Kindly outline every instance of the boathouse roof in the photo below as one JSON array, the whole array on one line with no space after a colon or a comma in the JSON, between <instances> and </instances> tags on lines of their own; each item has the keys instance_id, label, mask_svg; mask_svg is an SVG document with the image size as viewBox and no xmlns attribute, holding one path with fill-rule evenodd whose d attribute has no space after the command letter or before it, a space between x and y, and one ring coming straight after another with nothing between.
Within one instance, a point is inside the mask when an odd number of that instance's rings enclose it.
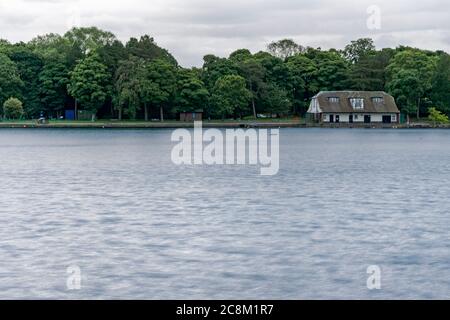
<instances>
[{"instance_id":1,"label":"boathouse roof","mask_svg":"<svg viewBox=\"0 0 450 320\"><path fill-rule=\"evenodd\" d=\"M385 113L400 113L394 98L390 95L383 91L323 91L314 96L312 99L308 113Z\"/></svg>"}]
</instances>

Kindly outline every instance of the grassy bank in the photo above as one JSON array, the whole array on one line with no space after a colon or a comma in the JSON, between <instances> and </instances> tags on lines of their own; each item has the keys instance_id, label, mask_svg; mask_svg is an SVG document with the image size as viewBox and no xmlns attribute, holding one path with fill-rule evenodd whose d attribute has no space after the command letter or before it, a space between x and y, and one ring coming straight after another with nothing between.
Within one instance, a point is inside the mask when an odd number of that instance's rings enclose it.
<instances>
[{"instance_id":1,"label":"grassy bank","mask_svg":"<svg viewBox=\"0 0 450 320\"><path fill-rule=\"evenodd\" d=\"M409 125L405 124L398 125L394 124L390 125L373 124L369 125L361 124L316 124L307 122L305 119L291 119L269 119L247 120L223 120L203 121L203 128L300 128L312 128L317 127L330 128L396 128L400 129L409 128L433 128L450 129L450 125L439 125L425 120L413 122ZM71 121L57 120L51 121L47 124L39 124L35 121L31 120L24 120L22 121L0 121L0 128L69 128L80 129L84 128L103 129L107 128L128 129L151 129L166 128L170 129L183 128L193 128L193 122L168 121L161 122L157 121L118 121L114 120L82 121Z\"/></svg>"},{"instance_id":2,"label":"grassy bank","mask_svg":"<svg viewBox=\"0 0 450 320\"><path fill-rule=\"evenodd\" d=\"M99 120L94 122L90 121L51 121L47 124L39 124L35 121L29 120L23 121L4 121L0 122L0 128L125 128L189 128L193 127L193 122L167 121L161 122L151 121L147 122L143 121L117 121ZM234 120L216 121L204 121L203 126L207 128L228 128L251 127L295 127L305 125L305 120L283 119L259 119L254 121L248 120L238 121Z\"/></svg>"}]
</instances>

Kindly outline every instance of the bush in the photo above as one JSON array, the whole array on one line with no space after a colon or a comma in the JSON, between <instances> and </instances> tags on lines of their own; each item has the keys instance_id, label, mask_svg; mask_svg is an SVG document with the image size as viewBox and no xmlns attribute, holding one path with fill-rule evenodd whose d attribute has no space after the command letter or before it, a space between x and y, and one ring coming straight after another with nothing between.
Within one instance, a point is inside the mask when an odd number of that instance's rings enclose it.
<instances>
[{"instance_id":1,"label":"bush","mask_svg":"<svg viewBox=\"0 0 450 320\"><path fill-rule=\"evenodd\" d=\"M8 98L3 105L3 113L5 118L10 119L20 119L23 115L24 114L22 102L19 99L15 98Z\"/></svg>"},{"instance_id":2,"label":"bush","mask_svg":"<svg viewBox=\"0 0 450 320\"><path fill-rule=\"evenodd\" d=\"M445 124L449 123L449 119L448 116L442 113L435 108L434 107L429 109L429 115L428 119L434 123L435 124Z\"/></svg>"}]
</instances>

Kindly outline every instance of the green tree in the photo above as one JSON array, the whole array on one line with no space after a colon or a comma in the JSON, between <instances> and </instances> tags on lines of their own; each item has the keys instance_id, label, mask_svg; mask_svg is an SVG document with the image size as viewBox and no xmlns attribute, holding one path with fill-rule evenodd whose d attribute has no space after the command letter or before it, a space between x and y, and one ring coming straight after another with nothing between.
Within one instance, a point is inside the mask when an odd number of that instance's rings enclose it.
<instances>
[{"instance_id":1,"label":"green tree","mask_svg":"<svg viewBox=\"0 0 450 320\"><path fill-rule=\"evenodd\" d=\"M229 60L236 63L240 63L250 59L252 58L252 56L251 52L247 49L239 49L230 54Z\"/></svg>"},{"instance_id":2,"label":"green tree","mask_svg":"<svg viewBox=\"0 0 450 320\"><path fill-rule=\"evenodd\" d=\"M254 55L254 59L255 59L263 66L265 70L265 74L264 81L266 83L272 83L284 88L286 87L286 80L289 75L289 70L286 64L283 60L272 55L266 52L259 52Z\"/></svg>"},{"instance_id":3,"label":"green tree","mask_svg":"<svg viewBox=\"0 0 450 320\"><path fill-rule=\"evenodd\" d=\"M295 108L294 112L299 112L303 115L307 110L310 99L316 94L319 88L319 84L317 78L318 69L314 61L302 54L298 54L288 59L286 64L289 71L289 75L286 79L287 83L287 87L291 94Z\"/></svg>"},{"instance_id":4,"label":"green tree","mask_svg":"<svg viewBox=\"0 0 450 320\"><path fill-rule=\"evenodd\" d=\"M107 89L108 82L110 79L107 68L100 60L99 55L94 52L87 55L85 59L81 60L75 68L70 74L70 81L68 85L68 91L74 98L78 100L84 108L93 113L92 120L94 120L99 109L106 101L108 92Z\"/></svg>"},{"instance_id":5,"label":"green tree","mask_svg":"<svg viewBox=\"0 0 450 320\"><path fill-rule=\"evenodd\" d=\"M0 39L0 53L4 53L4 51L8 49L8 47L12 44L8 43L10 42L4 39Z\"/></svg>"},{"instance_id":6,"label":"green tree","mask_svg":"<svg viewBox=\"0 0 450 320\"><path fill-rule=\"evenodd\" d=\"M278 116L282 115L286 115L289 113L292 103L288 96L287 91L275 85L269 84L265 89L263 95L263 104L265 113L275 114Z\"/></svg>"},{"instance_id":7,"label":"green tree","mask_svg":"<svg viewBox=\"0 0 450 320\"><path fill-rule=\"evenodd\" d=\"M39 83L39 93L41 104L46 111L51 114L55 114L59 118L64 110L65 108L65 103L68 95L67 90L67 86L69 82L69 70L66 64L65 57L60 54L56 53L46 58L43 68L38 77Z\"/></svg>"},{"instance_id":8,"label":"green tree","mask_svg":"<svg viewBox=\"0 0 450 320\"><path fill-rule=\"evenodd\" d=\"M237 75L238 73L237 67L235 63L234 63L228 59L220 58L213 55L208 55L204 57L204 63L202 69L201 75L201 79L205 84L207 88L211 93L218 79L224 76L229 75Z\"/></svg>"},{"instance_id":9,"label":"green tree","mask_svg":"<svg viewBox=\"0 0 450 320\"><path fill-rule=\"evenodd\" d=\"M146 65L145 75L144 76L145 80L143 88L144 92L143 99L144 103L152 106L159 107L160 111L160 119L162 123L164 120L164 110L168 109L170 102L172 102L174 98L176 87L176 76L177 68L171 63L164 60L154 60Z\"/></svg>"},{"instance_id":10,"label":"green tree","mask_svg":"<svg viewBox=\"0 0 450 320\"><path fill-rule=\"evenodd\" d=\"M374 53L376 49L373 40L369 38L362 38L355 41L352 41L351 44L347 45L343 51L343 55L349 62L353 63L357 63L361 58L365 57Z\"/></svg>"},{"instance_id":11,"label":"green tree","mask_svg":"<svg viewBox=\"0 0 450 320\"><path fill-rule=\"evenodd\" d=\"M247 87L251 94L251 102L253 115L256 120L257 117L257 111L256 102L260 97L261 91L264 86L266 71L264 67L261 62L251 56L247 56L245 59L241 59L238 65L239 74L246 80Z\"/></svg>"},{"instance_id":12,"label":"green tree","mask_svg":"<svg viewBox=\"0 0 450 320\"><path fill-rule=\"evenodd\" d=\"M8 51L8 55L12 61L16 64L20 77L23 82L23 86L21 92L20 97L24 103L25 109L25 113L27 117L35 117L39 115L40 111L42 111L42 106L39 95L40 91L39 75L43 67L44 63L42 57L35 52L27 45L23 43L12 45Z\"/></svg>"},{"instance_id":13,"label":"green tree","mask_svg":"<svg viewBox=\"0 0 450 320\"><path fill-rule=\"evenodd\" d=\"M281 58L279 59L285 60L290 57L302 52L306 49L305 48L295 42L294 40L290 39L283 39L278 41L270 43L267 47L269 53L276 57Z\"/></svg>"},{"instance_id":14,"label":"green tree","mask_svg":"<svg viewBox=\"0 0 450 320\"><path fill-rule=\"evenodd\" d=\"M359 58L350 68L350 80L349 87L355 90L370 91L383 91L386 87L386 69L395 53L394 49L383 49L384 50L371 52Z\"/></svg>"},{"instance_id":15,"label":"green tree","mask_svg":"<svg viewBox=\"0 0 450 320\"><path fill-rule=\"evenodd\" d=\"M72 45L68 39L58 34L53 33L49 33L44 35L38 36L32 39L27 45L36 53L43 57L52 56L56 54L64 55L65 57L69 56Z\"/></svg>"},{"instance_id":16,"label":"green tree","mask_svg":"<svg viewBox=\"0 0 450 320\"><path fill-rule=\"evenodd\" d=\"M389 92L396 98L401 111L407 114L408 120L409 124L409 116L417 112L418 106L417 101L423 96L424 92L424 88L418 72L411 70L400 70L398 74L389 82L388 87Z\"/></svg>"},{"instance_id":17,"label":"green tree","mask_svg":"<svg viewBox=\"0 0 450 320\"><path fill-rule=\"evenodd\" d=\"M432 83L431 98L437 109L438 110L450 115L450 55L443 53L440 57L437 65L437 69L435 75L433 76Z\"/></svg>"},{"instance_id":18,"label":"green tree","mask_svg":"<svg viewBox=\"0 0 450 320\"><path fill-rule=\"evenodd\" d=\"M114 40L114 41L103 46L96 50L99 55L102 62L107 68L110 76L112 79L116 74L118 69L121 61L127 60L129 55L126 50L123 44L118 40ZM111 117L114 117L114 83L110 83L107 87L108 95L106 105L109 106L109 110Z\"/></svg>"},{"instance_id":19,"label":"green tree","mask_svg":"<svg viewBox=\"0 0 450 320\"><path fill-rule=\"evenodd\" d=\"M141 58L130 56L129 60L120 61L115 80L116 98L116 107L119 113L119 120L122 120L122 115L125 106L125 112L131 119L135 119L138 111L141 107L144 93L148 88L144 88L145 82L144 73L145 67L145 61ZM148 120L147 109L146 110L146 121Z\"/></svg>"},{"instance_id":20,"label":"green tree","mask_svg":"<svg viewBox=\"0 0 450 320\"><path fill-rule=\"evenodd\" d=\"M317 69L315 81L317 81L318 91L325 91L346 90L349 80L349 64L336 50L323 51L315 49L310 49L305 55L315 63Z\"/></svg>"},{"instance_id":21,"label":"green tree","mask_svg":"<svg viewBox=\"0 0 450 320\"><path fill-rule=\"evenodd\" d=\"M432 87L432 80L436 70L436 64L437 60L435 56L426 52L416 49L404 49L400 48L400 50L392 59L386 70L387 74L387 89L396 87L399 88L398 83L403 81L398 78L402 75L409 77L405 82L410 81L413 72L418 80L417 87L409 89L404 87L406 93L401 95L407 96L407 98L412 96L408 91L414 90L421 95L416 95L415 108L417 114L417 118L420 118L420 111L421 100L428 96ZM396 95L400 94L397 90Z\"/></svg>"},{"instance_id":22,"label":"green tree","mask_svg":"<svg viewBox=\"0 0 450 320\"><path fill-rule=\"evenodd\" d=\"M220 116L224 119L230 115L238 115L241 117L248 112L248 108L251 97L251 92L247 89L245 80L243 77L236 75L227 75L217 80L213 90L212 98L214 107L213 114Z\"/></svg>"},{"instance_id":23,"label":"green tree","mask_svg":"<svg viewBox=\"0 0 450 320\"><path fill-rule=\"evenodd\" d=\"M449 123L449 117L446 115L437 110L436 108L432 107L433 108L429 108L428 113L429 111L429 120L433 122L435 126L438 124L445 124Z\"/></svg>"},{"instance_id":24,"label":"green tree","mask_svg":"<svg viewBox=\"0 0 450 320\"><path fill-rule=\"evenodd\" d=\"M15 98L10 98L4 102L3 107L3 113L5 118L10 119L19 119L23 116L24 112L22 103L19 99Z\"/></svg>"},{"instance_id":25,"label":"green tree","mask_svg":"<svg viewBox=\"0 0 450 320\"><path fill-rule=\"evenodd\" d=\"M111 32L102 30L96 27L80 27L82 28L75 27L68 31L64 36L81 55L86 55L91 52L96 51L102 47L109 45L113 45L113 43L117 40L115 35Z\"/></svg>"},{"instance_id":26,"label":"green tree","mask_svg":"<svg viewBox=\"0 0 450 320\"><path fill-rule=\"evenodd\" d=\"M141 39L132 38L127 42L126 47L127 52L132 55L149 61L158 60L163 60L173 65L178 65L176 60L167 50L160 47L156 43L153 38L148 35L145 35L139 38Z\"/></svg>"},{"instance_id":27,"label":"green tree","mask_svg":"<svg viewBox=\"0 0 450 320\"><path fill-rule=\"evenodd\" d=\"M199 76L195 71L186 69L180 69L177 74L177 92L175 100L176 105L175 112L194 112L202 108L208 103L209 93L204 83L200 80Z\"/></svg>"},{"instance_id":28,"label":"green tree","mask_svg":"<svg viewBox=\"0 0 450 320\"><path fill-rule=\"evenodd\" d=\"M14 96L20 96L23 83L20 77L18 69L15 63L8 57L4 54L0 53L0 104L2 105L9 97Z\"/></svg>"}]
</instances>

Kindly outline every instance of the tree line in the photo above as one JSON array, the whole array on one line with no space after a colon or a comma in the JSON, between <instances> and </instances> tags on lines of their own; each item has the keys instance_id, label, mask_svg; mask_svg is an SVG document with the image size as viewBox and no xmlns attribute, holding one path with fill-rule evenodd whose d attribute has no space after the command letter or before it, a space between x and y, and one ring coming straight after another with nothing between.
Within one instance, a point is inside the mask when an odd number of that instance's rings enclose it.
<instances>
[{"instance_id":1,"label":"tree line","mask_svg":"<svg viewBox=\"0 0 450 320\"><path fill-rule=\"evenodd\" d=\"M124 119L175 119L179 112L192 112L203 111L206 118L216 119L257 117L261 115L290 116L305 116L311 98L320 91L354 90L386 91L395 97L402 113L419 117L427 113L429 108L450 115L450 55L443 51L431 51L402 46L395 49L388 48L377 50L372 40L365 38L353 41L341 50L304 47L288 39L270 43L265 51L253 53L246 49L238 49L226 58L206 54L202 68L182 68L167 50L158 46L152 37L145 35L139 38L132 38L124 44L112 33L95 27L85 28L74 28L63 35L49 34L37 37L30 41L12 44L5 40L0 40L0 106L4 106L0 111L2 118L37 118L43 113L48 117L62 117L66 109L83 110L89 111L94 117Z\"/></svg>"}]
</instances>

